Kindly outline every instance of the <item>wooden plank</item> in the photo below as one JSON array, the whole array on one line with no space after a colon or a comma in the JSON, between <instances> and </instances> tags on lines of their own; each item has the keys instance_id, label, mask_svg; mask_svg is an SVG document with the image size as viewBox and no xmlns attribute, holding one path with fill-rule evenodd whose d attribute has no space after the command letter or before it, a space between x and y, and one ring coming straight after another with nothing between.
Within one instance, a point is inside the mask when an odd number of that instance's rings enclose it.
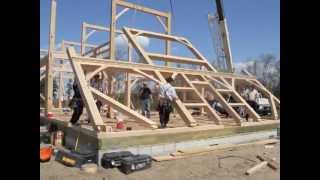
<instances>
[{"instance_id":1,"label":"wooden plank","mask_svg":"<svg viewBox=\"0 0 320 180\"><path fill-rule=\"evenodd\" d=\"M152 59L160 59L165 61L168 62L182 63L189 64L204 65L208 64L205 61L197 59L185 57L174 56L170 55L166 55L155 53L147 53L148 56Z\"/></svg>"},{"instance_id":2,"label":"wooden plank","mask_svg":"<svg viewBox=\"0 0 320 180\"><path fill-rule=\"evenodd\" d=\"M180 91L191 91L195 90L191 87L175 87L174 86L175 90Z\"/></svg>"},{"instance_id":3,"label":"wooden plank","mask_svg":"<svg viewBox=\"0 0 320 180\"><path fill-rule=\"evenodd\" d=\"M189 81L193 84L202 85L207 85L210 83L206 81Z\"/></svg>"},{"instance_id":4,"label":"wooden plank","mask_svg":"<svg viewBox=\"0 0 320 180\"><path fill-rule=\"evenodd\" d=\"M243 103L229 103L230 106L234 107L245 106L245 104Z\"/></svg>"},{"instance_id":5,"label":"wooden plank","mask_svg":"<svg viewBox=\"0 0 320 180\"><path fill-rule=\"evenodd\" d=\"M165 155L161 156L152 156L152 159L157 162L167 161L177 159L176 157L169 155Z\"/></svg>"},{"instance_id":6,"label":"wooden plank","mask_svg":"<svg viewBox=\"0 0 320 180\"><path fill-rule=\"evenodd\" d=\"M136 120L140 121L140 122L144 123L154 129L156 129L158 128L156 123L153 121L143 116L135 111L120 103L112 98L109 97L97 90L91 87L89 88L94 95L96 97L100 100L106 103L112 107L112 108L117 110L125 115L130 116Z\"/></svg>"},{"instance_id":7,"label":"wooden plank","mask_svg":"<svg viewBox=\"0 0 320 180\"><path fill-rule=\"evenodd\" d=\"M279 165L272 159L262 155L257 155L257 158L261 160L262 161L266 161L269 163L267 165L271 168L275 170L277 170L279 167Z\"/></svg>"},{"instance_id":8,"label":"wooden plank","mask_svg":"<svg viewBox=\"0 0 320 180\"><path fill-rule=\"evenodd\" d=\"M96 105L93 97L89 88L86 79L85 81L85 76L82 69L80 64L78 62L74 61L72 57L73 57L75 53L74 48L68 48L68 54L71 60L71 64L74 71L76 75L77 84L78 86L86 108L90 118L92 119L91 124L92 122L95 127L100 127L98 126L105 128L104 123L101 117ZM101 129L104 130L106 129Z\"/></svg>"},{"instance_id":9,"label":"wooden plank","mask_svg":"<svg viewBox=\"0 0 320 180\"><path fill-rule=\"evenodd\" d=\"M202 107L207 105L204 103L184 103L183 102L184 106L189 107Z\"/></svg>"},{"instance_id":10,"label":"wooden plank","mask_svg":"<svg viewBox=\"0 0 320 180\"><path fill-rule=\"evenodd\" d=\"M135 10L150 14L157 15L155 16L167 17L168 15L168 13L163 12L153 9L145 7L135 4L131 3L121 0L114 0L116 4L117 5L132 9L136 9Z\"/></svg>"},{"instance_id":11,"label":"wooden plank","mask_svg":"<svg viewBox=\"0 0 320 180\"><path fill-rule=\"evenodd\" d=\"M266 161L265 161L258 163L258 164L251 168L246 171L246 174L249 175L253 174L254 173L267 165L269 163Z\"/></svg>"}]
</instances>

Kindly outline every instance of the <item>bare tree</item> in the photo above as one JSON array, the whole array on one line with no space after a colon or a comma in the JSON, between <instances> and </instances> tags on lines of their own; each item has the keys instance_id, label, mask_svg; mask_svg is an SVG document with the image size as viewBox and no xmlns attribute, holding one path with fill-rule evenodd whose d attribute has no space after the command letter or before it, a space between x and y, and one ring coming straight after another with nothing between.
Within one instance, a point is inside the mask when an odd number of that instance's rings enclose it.
<instances>
[{"instance_id":1,"label":"bare tree","mask_svg":"<svg viewBox=\"0 0 320 180\"><path fill-rule=\"evenodd\" d=\"M245 69L252 74L257 77L258 80L268 89L272 92L275 96L280 97L280 60L276 60L276 57L272 54L264 54L259 57L260 58L248 60Z\"/></svg>"}]
</instances>

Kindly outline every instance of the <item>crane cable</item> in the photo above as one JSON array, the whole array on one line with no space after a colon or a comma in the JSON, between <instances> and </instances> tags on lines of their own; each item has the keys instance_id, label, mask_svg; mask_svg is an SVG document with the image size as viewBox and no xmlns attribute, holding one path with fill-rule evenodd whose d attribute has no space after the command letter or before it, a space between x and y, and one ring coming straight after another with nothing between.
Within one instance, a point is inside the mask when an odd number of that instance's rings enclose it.
<instances>
[{"instance_id":1,"label":"crane cable","mask_svg":"<svg viewBox=\"0 0 320 180\"><path fill-rule=\"evenodd\" d=\"M172 22L174 22L175 18L174 13L173 2L174 1L170 0L170 6L171 10L170 11L172 15L172 21L171 24L175 24L173 23Z\"/></svg>"}]
</instances>

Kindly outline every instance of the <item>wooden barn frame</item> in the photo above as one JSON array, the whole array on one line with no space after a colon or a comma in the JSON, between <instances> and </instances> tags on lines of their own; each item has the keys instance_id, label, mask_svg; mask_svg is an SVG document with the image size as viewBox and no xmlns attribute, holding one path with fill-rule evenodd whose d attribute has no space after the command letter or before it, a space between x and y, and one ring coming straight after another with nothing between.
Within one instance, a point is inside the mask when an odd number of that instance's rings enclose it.
<instances>
[{"instance_id":1,"label":"wooden barn frame","mask_svg":"<svg viewBox=\"0 0 320 180\"><path fill-rule=\"evenodd\" d=\"M268 98L271 106L272 116L270 120L279 120L278 109L280 109L280 101L269 91L253 76L218 72L196 48L192 44L189 40L183 37L171 35L171 14L144 7L122 0L111 0L111 22L110 27L105 27L84 22L82 28L81 43L67 41L63 41L60 52L53 47L55 42L56 0L51 0L51 12L49 45L48 54L40 59L40 69L45 67L45 74L41 75L40 80L45 79L46 83L45 92L45 96L39 95L45 102L45 113L55 110L52 106L52 92L53 72L57 71L62 72L73 72L79 86L85 105L87 111L90 118L92 127L98 132L105 132L107 129L96 106L94 99L98 99L109 106L108 113L112 108L140 122L153 129L157 129L157 124L153 121L143 116L131 108L131 87L136 81L132 80L131 76L138 76L153 81L158 84L164 83L166 77L172 76L184 83L174 87L179 92L185 92L192 93L197 100L191 102L186 100L186 98L178 99L174 104L175 109L187 126L194 127L199 125L187 109L196 107L201 108L201 112L205 113L217 126L221 126L221 118L214 109L212 109L204 97L204 91L209 91L221 103L223 107L231 116L234 121L238 126L242 125L243 119L235 109L235 107L244 107L250 116L250 120L256 122L264 121L239 94L236 89L236 84L249 85L254 86ZM166 33L160 33L125 27L121 29L116 29L116 23L120 16L131 9L153 15L163 27ZM113 78L113 72L122 72L126 74L125 93L125 103L123 104L114 99L112 90ZM165 41L165 53L161 54L148 52L138 43L137 36L142 36L159 39ZM128 60L124 61L116 59L115 34L124 34L128 41ZM96 74L101 72L106 77L108 77L108 93L104 94L89 85L90 79ZM170 50L171 50L170 43L173 41L182 44L191 51L195 58L175 56L171 55ZM109 41L100 45L93 45L87 43L88 38L97 31L104 31L109 32ZM131 61L131 55L133 49L145 60L145 63L135 63ZM196 65L197 69L178 68L170 66L170 63L179 63ZM65 68L63 64L54 68L54 63L56 59L71 62L72 69ZM225 99L225 95L230 95L234 98L235 102L229 102ZM153 60L165 61L165 66L156 65ZM120 12L116 12L118 6L123 7ZM76 52L75 46L80 47L80 52Z\"/></svg>"}]
</instances>

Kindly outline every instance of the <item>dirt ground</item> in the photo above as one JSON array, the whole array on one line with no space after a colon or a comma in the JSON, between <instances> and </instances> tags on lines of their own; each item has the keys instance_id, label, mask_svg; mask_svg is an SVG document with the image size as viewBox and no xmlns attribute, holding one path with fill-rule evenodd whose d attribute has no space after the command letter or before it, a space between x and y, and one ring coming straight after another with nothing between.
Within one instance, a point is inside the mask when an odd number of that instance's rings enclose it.
<instances>
[{"instance_id":1,"label":"dirt ground","mask_svg":"<svg viewBox=\"0 0 320 180\"><path fill-rule=\"evenodd\" d=\"M158 162L153 162L152 167L149 169L138 171L128 175L123 174L117 169L104 169L100 167L97 174L93 175L82 172L77 168L69 168L53 160L47 163L40 163L40 174L41 180L120 180L150 180L148 179L157 180L280 180L280 168L276 171L266 166L250 176L245 175L245 171L261 161L255 157L259 154L263 154L271 158L276 158L276 162L280 163L280 143L274 145L274 148L267 148L263 145L256 145L239 147L229 150L214 152L199 156L187 157L189 158Z\"/></svg>"}]
</instances>

